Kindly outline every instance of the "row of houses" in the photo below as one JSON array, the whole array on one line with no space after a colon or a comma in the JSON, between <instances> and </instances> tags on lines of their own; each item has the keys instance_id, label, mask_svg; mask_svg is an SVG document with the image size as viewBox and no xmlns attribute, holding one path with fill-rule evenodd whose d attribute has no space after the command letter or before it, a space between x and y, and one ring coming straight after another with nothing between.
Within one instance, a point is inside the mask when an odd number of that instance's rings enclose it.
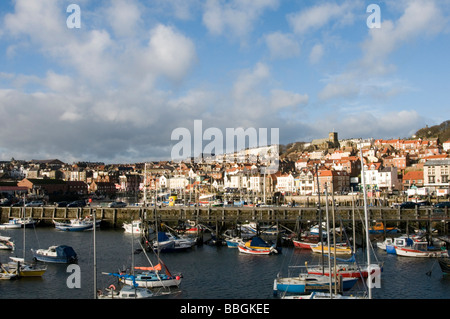
<instances>
[{"instance_id":1,"label":"row of houses","mask_svg":"<svg viewBox=\"0 0 450 319\"><path fill-rule=\"evenodd\" d=\"M85 163L67 164L56 159L24 161L13 160L0 162L0 181L7 180L16 184L3 185L3 191L7 186L25 188L30 192L39 193L110 194L118 192L127 192L131 193L161 191L193 192L191 191L210 192L237 190L255 194L279 192L306 195L321 193L326 189L330 192L344 193L361 189L363 179L366 189L389 192L420 188L425 188L430 192L441 194L448 194L450 186L448 178L450 142L445 142L441 145L438 140L376 140L372 139L359 144L362 148L360 151L354 142L337 143L337 134L330 134L330 143L315 143L319 146L310 145L308 149L290 153L289 156L280 155L278 171L265 174L262 169L264 165L258 162L237 162L233 163L208 161L203 162L185 161L177 162L165 161L129 164L106 165L102 163ZM364 176L361 176L361 165L364 165ZM322 148L325 144L334 148Z\"/></svg>"}]
</instances>

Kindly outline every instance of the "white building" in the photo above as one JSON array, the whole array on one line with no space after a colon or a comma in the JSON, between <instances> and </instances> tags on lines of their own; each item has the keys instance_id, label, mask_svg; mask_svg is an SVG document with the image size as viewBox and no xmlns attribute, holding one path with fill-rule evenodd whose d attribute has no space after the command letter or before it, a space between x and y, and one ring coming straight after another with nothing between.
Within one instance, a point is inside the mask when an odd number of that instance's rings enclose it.
<instances>
[{"instance_id":1,"label":"white building","mask_svg":"<svg viewBox=\"0 0 450 319\"><path fill-rule=\"evenodd\" d=\"M424 186L428 188L431 191L436 191L436 192L440 189L450 189L449 173L450 171L450 159L446 159L444 160L430 160L424 163Z\"/></svg>"},{"instance_id":2,"label":"white building","mask_svg":"<svg viewBox=\"0 0 450 319\"><path fill-rule=\"evenodd\" d=\"M285 174L281 176L277 176L277 179L276 190L282 192L295 192L294 179L295 178L291 175L293 174Z\"/></svg>"},{"instance_id":3,"label":"white building","mask_svg":"<svg viewBox=\"0 0 450 319\"><path fill-rule=\"evenodd\" d=\"M168 185L169 189L176 190L185 189L185 188L188 184L189 183L187 178L184 176L178 175L180 176L174 176L169 178L168 183Z\"/></svg>"},{"instance_id":4,"label":"white building","mask_svg":"<svg viewBox=\"0 0 450 319\"><path fill-rule=\"evenodd\" d=\"M311 195L315 193L316 193L316 189L317 183L315 183L314 176L312 172L311 171L307 171L307 172L302 171L301 173L297 175L294 179L294 183L296 191L299 195Z\"/></svg>"},{"instance_id":5,"label":"white building","mask_svg":"<svg viewBox=\"0 0 450 319\"><path fill-rule=\"evenodd\" d=\"M364 170L364 181L365 185L375 189L390 191L400 188L400 183L398 179L398 173L396 167L387 167L379 170L376 165L372 164L368 166L366 164Z\"/></svg>"}]
</instances>

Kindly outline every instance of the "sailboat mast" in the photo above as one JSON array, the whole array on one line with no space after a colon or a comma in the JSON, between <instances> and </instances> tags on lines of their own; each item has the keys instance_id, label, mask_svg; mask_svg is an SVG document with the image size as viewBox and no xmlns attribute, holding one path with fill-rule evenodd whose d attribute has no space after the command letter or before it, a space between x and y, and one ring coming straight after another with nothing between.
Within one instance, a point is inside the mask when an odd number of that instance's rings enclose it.
<instances>
[{"instance_id":1,"label":"sailboat mast","mask_svg":"<svg viewBox=\"0 0 450 319\"><path fill-rule=\"evenodd\" d=\"M361 169L361 181L363 188L364 205L365 221L366 238L367 254L367 258L368 268L370 272L371 259L370 258L370 245L369 230L368 219L367 200L365 182L364 165L362 153L362 146L360 143L360 147ZM368 295L369 299L373 299L372 298L371 284L369 282L368 289ZM371 275L369 272L369 279L371 279Z\"/></svg>"},{"instance_id":2,"label":"sailboat mast","mask_svg":"<svg viewBox=\"0 0 450 319\"><path fill-rule=\"evenodd\" d=\"M94 209L93 212L93 251L94 259L93 263L94 267L93 273L94 291L94 299L98 298L97 297L97 274L96 255L96 209Z\"/></svg>"},{"instance_id":3,"label":"sailboat mast","mask_svg":"<svg viewBox=\"0 0 450 319\"><path fill-rule=\"evenodd\" d=\"M332 280L331 261L331 254L330 256L331 250L329 236L330 232L329 225L329 216L328 197L328 193L327 188L325 188L326 204L326 218L327 222L326 227L327 231L327 235L328 255L328 259L329 279L329 291L331 300L333 298L332 291Z\"/></svg>"},{"instance_id":4,"label":"sailboat mast","mask_svg":"<svg viewBox=\"0 0 450 319\"><path fill-rule=\"evenodd\" d=\"M23 258L25 262L26 249L25 247L26 239L26 224L25 220L26 210L26 196L24 193L23 208L23 212L22 216L23 220L22 219L24 229L23 234Z\"/></svg>"}]
</instances>

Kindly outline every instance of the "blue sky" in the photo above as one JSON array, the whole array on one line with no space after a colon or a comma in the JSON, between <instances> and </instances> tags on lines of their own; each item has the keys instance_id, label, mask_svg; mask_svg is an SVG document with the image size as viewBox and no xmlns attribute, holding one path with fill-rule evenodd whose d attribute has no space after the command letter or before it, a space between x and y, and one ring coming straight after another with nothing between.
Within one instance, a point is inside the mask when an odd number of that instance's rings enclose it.
<instances>
[{"instance_id":1,"label":"blue sky","mask_svg":"<svg viewBox=\"0 0 450 319\"><path fill-rule=\"evenodd\" d=\"M326 137L330 131L337 131L340 138L390 138L407 137L426 125L435 125L449 119L448 94L450 90L448 53L450 48L449 0L372 1L215 0L91 1L17 0L0 2L0 158L6 160L11 158L28 159L58 158L64 161L100 161L111 163L169 159L174 143L170 134L177 128L184 127L192 131L194 120L203 120L203 129L210 128L279 128L281 144ZM381 27L368 28L366 7L375 3L380 7ZM81 28L68 28L66 22L71 13L65 11L71 3L79 5Z\"/></svg>"}]
</instances>

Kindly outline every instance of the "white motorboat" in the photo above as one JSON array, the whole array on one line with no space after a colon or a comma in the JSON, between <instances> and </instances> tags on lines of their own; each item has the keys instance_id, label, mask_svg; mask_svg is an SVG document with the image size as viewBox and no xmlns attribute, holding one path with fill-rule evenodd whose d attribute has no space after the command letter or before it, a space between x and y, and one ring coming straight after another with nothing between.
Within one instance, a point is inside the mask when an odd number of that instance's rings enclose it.
<instances>
[{"instance_id":1,"label":"white motorboat","mask_svg":"<svg viewBox=\"0 0 450 319\"><path fill-rule=\"evenodd\" d=\"M117 290L114 285L111 285L103 291L98 291L97 299L145 299L152 298L154 295L149 289L141 287L135 287L128 285L123 285L123 287Z\"/></svg>"},{"instance_id":2,"label":"white motorboat","mask_svg":"<svg viewBox=\"0 0 450 319\"><path fill-rule=\"evenodd\" d=\"M14 250L15 246L13 242L10 239L12 238L4 236L0 236L0 250Z\"/></svg>"},{"instance_id":3,"label":"white motorboat","mask_svg":"<svg viewBox=\"0 0 450 319\"><path fill-rule=\"evenodd\" d=\"M8 223L4 223L0 225L0 229L17 229L22 227L22 223L20 223L18 218L15 218L10 220L9 219Z\"/></svg>"}]
</instances>

